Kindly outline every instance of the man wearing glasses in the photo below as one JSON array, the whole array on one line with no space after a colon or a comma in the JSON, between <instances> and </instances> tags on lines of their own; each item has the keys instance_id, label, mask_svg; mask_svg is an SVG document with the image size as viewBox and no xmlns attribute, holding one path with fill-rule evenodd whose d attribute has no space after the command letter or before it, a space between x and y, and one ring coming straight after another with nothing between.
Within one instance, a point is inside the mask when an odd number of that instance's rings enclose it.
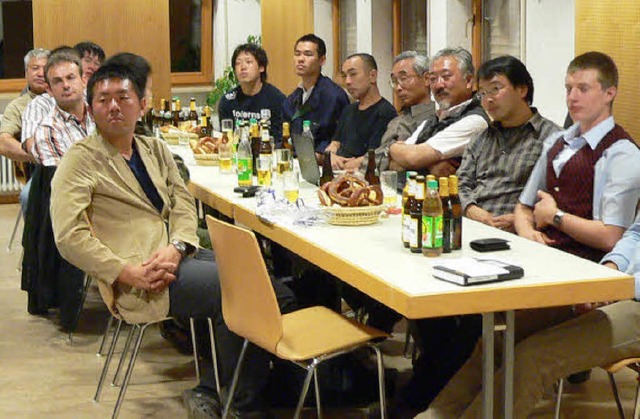
<instances>
[{"instance_id":1,"label":"man wearing glasses","mask_svg":"<svg viewBox=\"0 0 640 419\"><path fill-rule=\"evenodd\" d=\"M438 176L454 174L465 147L471 138L487 128L487 117L478 100L473 97L473 83L474 71L471 54L466 50L460 47L443 49L436 54L432 62L429 75L430 87L437 104L436 116L428 119L404 142L397 141L388 147L389 169L401 171L416 170L424 173L428 172Z\"/></svg>"},{"instance_id":2,"label":"man wearing glasses","mask_svg":"<svg viewBox=\"0 0 640 419\"><path fill-rule=\"evenodd\" d=\"M560 129L556 124L542 117L535 108L531 107L534 91L533 80L523 63L511 56L503 56L485 62L480 68L477 76L479 89L477 96L486 112L492 117L493 123L466 147L461 165L458 170L460 198L465 216L488 225L515 233L513 212L518 199L541 152L544 139Z\"/></svg>"},{"instance_id":3,"label":"man wearing glasses","mask_svg":"<svg viewBox=\"0 0 640 419\"><path fill-rule=\"evenodd\" d=\"M431 99L429 83L429 59L415 51L404 51L395 57L390 79L390 83L396 96L401 104L400 114L389 123L385 132L382 137L380 146L376 150L376 161L378 166L386 168L389 166L388 155L388 149L395 141L406 141L422 122L435 115L435 107Z\"/></svg>"}]
</instances>

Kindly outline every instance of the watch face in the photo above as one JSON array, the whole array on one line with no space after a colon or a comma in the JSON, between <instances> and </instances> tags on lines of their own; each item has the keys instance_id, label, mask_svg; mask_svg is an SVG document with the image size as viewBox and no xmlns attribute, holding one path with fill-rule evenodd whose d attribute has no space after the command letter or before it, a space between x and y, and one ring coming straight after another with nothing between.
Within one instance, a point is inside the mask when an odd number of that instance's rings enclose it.
<instances>
[{"instance_id":1,"label":"watch face","mask_svg":"<svg viewBox=\"0 0 640 419\"><path fill-rule=\"evenodd\" d=\"M177 250L182 254L184 254L186 251L186 246L183 242L175 240L172 243Z\"/></svg>"}]
</instances>

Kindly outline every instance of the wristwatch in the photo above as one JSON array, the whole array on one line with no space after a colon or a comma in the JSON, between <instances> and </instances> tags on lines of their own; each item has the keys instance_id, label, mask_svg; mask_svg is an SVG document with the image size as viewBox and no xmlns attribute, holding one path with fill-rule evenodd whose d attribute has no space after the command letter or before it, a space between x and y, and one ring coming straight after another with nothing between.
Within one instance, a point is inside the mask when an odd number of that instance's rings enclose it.
<instances>
[{"instance_id":1,"label":"wristwatch","mask_svg":"<svg viewBox=\"0 0 640 419\"><path fill-rule=\"evenodd\" d=\"M554 226L558 227L561 225L563 217L564 217L565 213L564 211L560 210L558 210L553 217L553 219L552 221Z\"/></svg>"},{"instance_id":2,"label":"wristwatch","mask_svg":"<svg viewBox=\"0 0 640 419\"><path fill-rule=\"evenodd\" d=\"M187 246L185 242L178 240L172 240L171 243L181 255L184 258L187 254Z\"/></svg>"}]
</instances>

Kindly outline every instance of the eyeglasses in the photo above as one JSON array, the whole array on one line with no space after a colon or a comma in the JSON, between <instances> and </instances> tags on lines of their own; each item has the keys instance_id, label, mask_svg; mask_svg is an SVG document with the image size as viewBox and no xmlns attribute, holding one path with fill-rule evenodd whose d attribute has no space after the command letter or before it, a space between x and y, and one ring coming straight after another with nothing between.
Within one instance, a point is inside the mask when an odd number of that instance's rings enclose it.
<instances>
[{"instance_id":1,"label":"eyeglasses","mask_svg":"<svg viewBox=\"0 0 640 419\"><path fill-rule=\"evenodd\" d=\"M396 89L399 86L406 86L410 79L419 77L420 76L414 74L412 75L403 75L399 77L396 78L392 76L389 82L392 89Z\"/></svg>"},{"instance_id":2,"label":"eyeglasses","mask_svg":"<svg viewBox=\"0 0 640 419\"><path fill-rule=\"evenodd\" d=\"M495 84L488 88L488 89L480 91L476 94L477 99L481 101L485 98L488 97L495 98L495 97L504 87L504 86L497 84Z\"/></svg>"}]
</instances>

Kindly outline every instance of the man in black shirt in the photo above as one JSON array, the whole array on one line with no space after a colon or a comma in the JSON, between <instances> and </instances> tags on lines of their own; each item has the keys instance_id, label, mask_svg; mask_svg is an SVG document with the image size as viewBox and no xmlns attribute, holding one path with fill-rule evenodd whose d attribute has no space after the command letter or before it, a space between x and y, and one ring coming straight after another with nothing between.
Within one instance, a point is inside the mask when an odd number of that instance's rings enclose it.
<instances>
[{"instance_id":1,"label":"man in black shirt","mask_svg":"<svg viewBox=\"0 0 640 419\"><path fill-rule=\"evenodd\" d=\"M247 43L237 47L232 56L233 70L240 85L228 92L221 99L219 105L219 119L233 119L235 125L235 120L240 119L246 120L253 118L258 120L265 119L270 123L270 132L278 146L282 142L282 106L286 96L274 86L266 82L268 60L265 50L253 43Z\"/></svg>"},{"instance_id":2,"label":"man in black shirt","mask_svg":"<svg viewBox=\"0 0 640 419\"><path fill-rule=\"evenodd\" d=\"M388 124L397 114L393 106L381 96L377 84L377 63L372 55L364 53L358 53L348 57L343 64L342 73L347 91L358 101L347 106L340 117L335 137L326 150L331 152L332 165L334 169L358 170L367 151L378 147Z\"/></svg>"}]
</instances>

